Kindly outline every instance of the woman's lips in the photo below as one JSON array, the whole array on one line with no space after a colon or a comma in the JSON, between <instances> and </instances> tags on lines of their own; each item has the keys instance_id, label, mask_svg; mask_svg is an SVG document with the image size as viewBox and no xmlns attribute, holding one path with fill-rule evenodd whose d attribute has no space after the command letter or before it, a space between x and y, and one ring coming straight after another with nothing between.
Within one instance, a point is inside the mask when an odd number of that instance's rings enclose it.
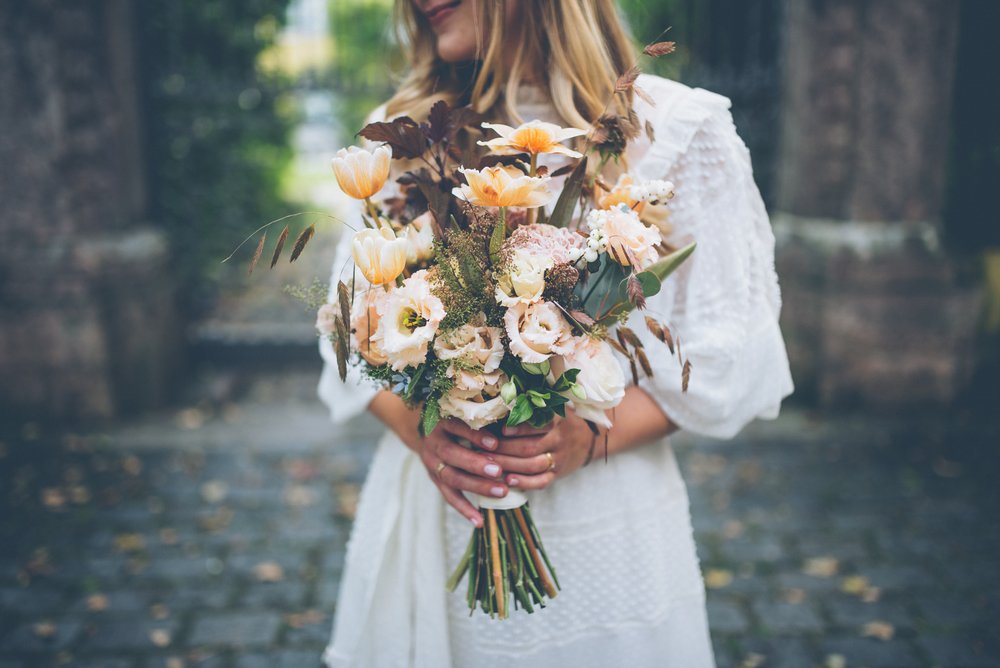
<instances>
[{"instance_id":1,"label":"woman's lips","mask_svg":"<svg viewBox=\"0 0 1000 668\"><path fill-rule=\"evenodd\" d=\"M440 4L432 8L425 13L432 26L438 25L440 23L453 13L456 8L461 4L461 0L455 0L455 1Z\"/></svg>"}]
</instances>

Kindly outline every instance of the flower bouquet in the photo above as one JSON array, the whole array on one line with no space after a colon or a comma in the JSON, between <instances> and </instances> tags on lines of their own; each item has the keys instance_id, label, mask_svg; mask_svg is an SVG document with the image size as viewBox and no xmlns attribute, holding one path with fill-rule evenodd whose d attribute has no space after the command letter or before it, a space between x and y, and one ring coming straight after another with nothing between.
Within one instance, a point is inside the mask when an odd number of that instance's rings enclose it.
<instances>
[{"instance_id":1,"label":"flower bouquet","mask_svg":"<svg viewBox=\"0 0 1000 668\"><path fill-rule=\"evenodd\" d=\"M368 148L341 149L333 160L335 177L345 193L363 202L363 229L352 232L353 271L330 290L331 301L319 309L317 329L332 342L342 380L350 364L359 365L367 376L421 411L420 430L428 435L443 418L456 418L476 430L525 424L541 428L571 408L590 425L595 436L612 425L608 414L625 396L626 377L616 355L626 358L634 381L653 370L639 337L625 326L625 318L659 290L663 281L693 252L694 244L678 249L665 245L658 226L644 222L644 214L665 208L674 187L667 181L635 182L625 170L611 186L600 175L610 159L618 163L628 143L642 132L635 114L604 115L592 129L567 129L536 120L515 127L484 122L468 108L453 108L443 101L434 104L426 123L405 117L368 124L359 134L372 142ZM446 585L453 591L467 575L467 603L503 620L516 608L530 612L558 594L559 583L524 494L513 489L502 499L482 497L471 500L483 511L485 526L473 530L466 552ZM668 326L647 315L645 324L670 354L682 355ZM379 202L376 197L389 179L393 159L397 162L398 195ZM615 89L621 94L634 87L637 70L622 75ZM293 261L313 235L310 225L294 243ZM271 260L276 261L289 231L285 227ZM686 389L691 362L682 361L682 386ZM564 163L553 170L539 162L543 160ZM259 259L265 242L262 236L253 260Z\"/></svg>"}]
</instances>

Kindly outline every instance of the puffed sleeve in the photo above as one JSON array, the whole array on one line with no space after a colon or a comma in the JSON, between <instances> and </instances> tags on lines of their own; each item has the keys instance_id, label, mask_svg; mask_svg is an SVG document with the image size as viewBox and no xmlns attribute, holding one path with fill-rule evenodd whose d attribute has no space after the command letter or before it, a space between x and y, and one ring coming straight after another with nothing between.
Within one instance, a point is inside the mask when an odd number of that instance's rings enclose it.
<instances>
[{"instance_id":1,"label":"puffed sleeve","mask_svg":"<svg viewBox=\"0 0 1000 668\"><path fill-rule=\"evenodd\" d=\"M347 421L365 411L379 389L373 382L362 374L360 365L349 365L346 380L341 381L338 374L336 356L329 338L320 337L319 348L324 364L318 387L318 396L329 408L333 422L340 424ZM338 281L342 280L348 285L354 285L356 291L361 291L367 284L363 276L355 271L351 250L353 231L363 228L361 203L352 199L342 212L345 224L341 225L341 236L337 246L331 272L329 302L337 300L336 289ZM385 112L383 105L371 113L367 122L384 120ZM379 197L389 196L394 184L388 183Z\"/></svg>"},{"instance_id":2,"label":"puffed sleeve","mask_svg":"<svg viewBox=\"0 0 1000 668\"><path fill-rule=\"evenodd\" d=\"M667 239L674 247L697 241L697 249L685 264L666 281L660 293L648 300L647 311L632 314L629 325L643 340L655 374L639 383L659 404L667 416L681 428L712 437L731 438L754 418L776 418L782 399L794 390L779 324L780 296L774 265L774 239L766 210L754 181L748 150L737 134L725 98L695 89L672 108L669 118L661 118L656 139L648 155L635 169L640 178L667 178L675 183L675 196L670 205L670 232ZM666 321L692 366L688 391L682 393L680 361L646 330L644 314Z\"/></svg>"}]
</instances>

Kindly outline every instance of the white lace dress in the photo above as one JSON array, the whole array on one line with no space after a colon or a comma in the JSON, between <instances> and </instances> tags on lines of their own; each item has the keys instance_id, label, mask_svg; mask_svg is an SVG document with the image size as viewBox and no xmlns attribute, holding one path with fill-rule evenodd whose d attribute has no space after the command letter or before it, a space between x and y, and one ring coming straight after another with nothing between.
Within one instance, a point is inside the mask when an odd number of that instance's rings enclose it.
<instances>
[{"instance_id":1,"label":"white lace dress","mask_svg":"<svg viewBox=\"0 0 1000 668\"><path fill-rule=\"evenodd\" d=\"M533 512L563 588L545 609L496 622L479 613L470 616L463 595L445 592L444 581L466 547L471 525L443 501L417 456L390 433L382 437L361 496L347 555L331 642L323 656L329 666L504 667L517 665L593 667L619 666L701 668L715 665L706 619L703 586L692 534L686 490L668 441L637 448L590 465L530 496ZM639 102L636 110L655 127L655 143L642 140L630 147L630 170L640 178L667 178L675 183L669 241L678 246L696 239L698 250L649 303L648 309L673 325L693 366L689 392L681 393L679 364L647 332L638 313L632 328L646 340L655 374L640 383L681 429L728 439L755 417L774 418L793 387L778 321L780 298L773 262L773 239L768 218L754 182L747 149L737 135L724 97L647 75L638 83L658 102L654 108ZM327 364L318 390L338 423L363 411L376 391L353 370L346 383L339 382L328 343L320 346ZM521 116L554 119L551 107L520 107ZM342 243L333 272L338 275L349 261L347 246Z\"/></svg>"}]
</instances>

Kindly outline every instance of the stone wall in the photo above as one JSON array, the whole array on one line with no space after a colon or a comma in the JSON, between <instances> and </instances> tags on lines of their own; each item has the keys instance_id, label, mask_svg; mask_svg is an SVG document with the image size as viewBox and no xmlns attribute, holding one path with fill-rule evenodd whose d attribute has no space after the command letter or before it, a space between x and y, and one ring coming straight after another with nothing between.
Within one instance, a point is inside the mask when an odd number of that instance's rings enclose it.
<instances>
[{"instance_id":1,"label":"stone wall","mask_svg":"<svg viewBox=\"0 0 1000 668\"><path fill-rule=\"evenodd\" d=\"M958 4L947 0L789 0L785 16L785 92L777 213L774 217L778 245L777 260L785 301L783 323L799 393L828 405L907 406L953 402L970 376L980 295L979 280L966 269L977 262L947 252L940 240L958 27Z\"/></svg>"},{"instance_id":2,"label":"stone wall","mask_svg":"<svg viewBox=\"0 0 1000 668\"><path fill-rule=\"evenodd\" d=\"M145 222L146 200L137 89L132 68L134 31L131 0L36 0L0 4L0 181L0 227L3 231L0 258L0 409L7 420L43 417L52 419L101 418L161 401L175 365L178 338L167 246L161 234Z\"/></svg>"}]
</instances>

